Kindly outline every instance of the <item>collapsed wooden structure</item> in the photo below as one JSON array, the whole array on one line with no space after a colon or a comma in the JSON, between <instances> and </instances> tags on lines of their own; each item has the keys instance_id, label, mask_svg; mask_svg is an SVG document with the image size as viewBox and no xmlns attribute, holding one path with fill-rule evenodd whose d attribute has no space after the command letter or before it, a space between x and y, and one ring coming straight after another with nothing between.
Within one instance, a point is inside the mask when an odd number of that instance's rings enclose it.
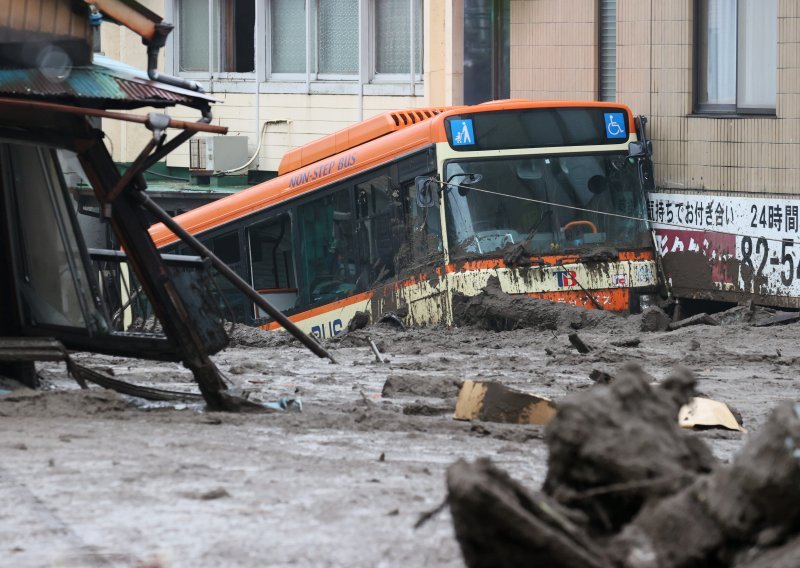
<instances>
[{"instance_id":1,"label":"collapsed wooden structure","mask_svg":"<svg viewBox=\"0 0 800 568\"><path fill-rule=\"evenodd\" d=\"M179 361L191 370L210 409L238 409L242 401L232 396L210 356L228 344L222 317L215 307L202 260L168 263L156 250L147 232L145 170L199 131L225 133L226 129L211 125L210 104L214 101L193 83L159 74L155 69L158 52L172 27L141 5L131 0L12 0L0 8L0 272L0 337L13 338L0 361L0 372L35 387L36 377L32 359L42 358L42 342L27 338L51 338L68 349ZM102 217L110 224L125 254L117 253L120 263L135 276L136 290L126 292L146 299L159 328L131 331L117 321L122 303L133 299L119 297L119 271L110 283L101 279L82 238L64 179L64 159L79 163L102 208ZM96 22L101 15L138 33L148 50L148 73L93 56L91 15ZM104 144L103 120L137 121L150 130L152 135L133 165L121 174ZM162 109L179 105L198 111L197 122L178 121L156 111L144 116L118 112L146 107ZM108 262L110 251L98 255ZM179 132L168 140L168 129Z\"/></svg>"}]
</instances>

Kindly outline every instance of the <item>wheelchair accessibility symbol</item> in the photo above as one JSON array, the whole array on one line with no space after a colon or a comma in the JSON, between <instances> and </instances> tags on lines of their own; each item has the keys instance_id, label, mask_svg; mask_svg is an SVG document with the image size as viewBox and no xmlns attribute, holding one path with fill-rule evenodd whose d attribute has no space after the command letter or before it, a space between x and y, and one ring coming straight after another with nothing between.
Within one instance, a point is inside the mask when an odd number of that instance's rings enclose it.
<instances>
[{"instance_id":1,"label":"wheelchair accessibility symbol","mask_svg":"<svg viewBox=\"0 0 800 568\"><path fill-rule=\"evenodd\" d=\"M606 137L610 139L627 139L627 134L625 124L624 115L623 113L604 113L606 133Z\"/></svg>"}]
</instances>

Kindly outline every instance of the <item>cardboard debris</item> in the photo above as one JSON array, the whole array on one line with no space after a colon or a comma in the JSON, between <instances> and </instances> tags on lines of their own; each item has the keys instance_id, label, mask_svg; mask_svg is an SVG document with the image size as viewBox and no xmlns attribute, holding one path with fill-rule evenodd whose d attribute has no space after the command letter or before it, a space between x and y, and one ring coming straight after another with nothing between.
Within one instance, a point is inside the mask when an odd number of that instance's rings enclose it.
<instances>
[{"instance_id":1,"label":"cardboard debris","mask_svg":"<svg viewBox=\"0 0 800 568\"><path fill-rule=\"evenodd\" d=\"M556 408L551 399L526 392L516 390L495 382L466 380L460 389L453 418L457 420L476 420L505 423L546 425L556 413ZM747 432L738 422L726 404L712 399L694 397L690 403L680 408L678 419L679 425L685 429L700 428L722 428L743 432Z\"/></svg>"},{"instance_id":2,"label":"cardboard debris","mask_svg":"<svg viewBox=\"0 0 800 568\"><path fill-rule=\"evenodd\" d=\"M743 432L747 432L738 422L726 404L715 400L695 397L690 403L680 408L679 415L679 425L684 428L703 428L718 427Z\"/></svg>"},{"instance_id":3,"label":"cardboard debris","mask_svg":"<svg viewBox=\"0 0 800 568\"><path fill-rule=\"evenodd\" d=\"M556 410L551 400L540 396L512 389L495 382L478 382L470 380L465 380L460 390L453 419L462 420L478 420L494 422L543 425L548 423L555 414Z\"/></svg>"}]
</instances>

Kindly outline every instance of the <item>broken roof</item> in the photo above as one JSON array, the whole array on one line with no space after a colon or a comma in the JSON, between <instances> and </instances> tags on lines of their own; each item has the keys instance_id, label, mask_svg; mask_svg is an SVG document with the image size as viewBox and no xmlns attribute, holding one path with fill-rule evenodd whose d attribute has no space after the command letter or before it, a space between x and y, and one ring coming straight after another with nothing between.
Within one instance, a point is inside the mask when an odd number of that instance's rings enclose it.
<instances>
[{"instance_id":1,"label":"broken roof","mask_svg":"<svg viewBox=\"0 0 800 568\"><path fill-rule=\"evenodd\" d=\"M9 97L73 103L83 107L129 109L146 106L163 107L180 104L194 107L203 106L216 100L207 95L149 79L145 72L96 54L93 63L87 66L67 68L63 70L30 68L0 69L0 97Z\"/></svg>"}]
</instances>

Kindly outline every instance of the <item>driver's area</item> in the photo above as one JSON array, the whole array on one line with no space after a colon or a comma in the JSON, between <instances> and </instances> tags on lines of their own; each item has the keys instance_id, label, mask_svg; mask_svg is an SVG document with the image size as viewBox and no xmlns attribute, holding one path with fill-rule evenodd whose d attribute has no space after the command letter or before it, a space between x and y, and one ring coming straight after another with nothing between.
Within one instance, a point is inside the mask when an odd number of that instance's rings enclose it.
<instances>
[{"instance_id":1,"label":"driver's area","mask_svg":"<svg viewBox=\"0 0 800 568\"><path fill-rule=\"evenodd\" d=\"M451 161L446 164L445 178L454 180L446 189L447 229L451 255L455 257L480 256L499 252L522 243L535 255L553 254L602 246L615 248L646 246L647 240L643 196L635 164L622 154L576 154L572 155L517 157ZM475 180L465 184L464 179Z\"/></svg>"}]
</instances>

